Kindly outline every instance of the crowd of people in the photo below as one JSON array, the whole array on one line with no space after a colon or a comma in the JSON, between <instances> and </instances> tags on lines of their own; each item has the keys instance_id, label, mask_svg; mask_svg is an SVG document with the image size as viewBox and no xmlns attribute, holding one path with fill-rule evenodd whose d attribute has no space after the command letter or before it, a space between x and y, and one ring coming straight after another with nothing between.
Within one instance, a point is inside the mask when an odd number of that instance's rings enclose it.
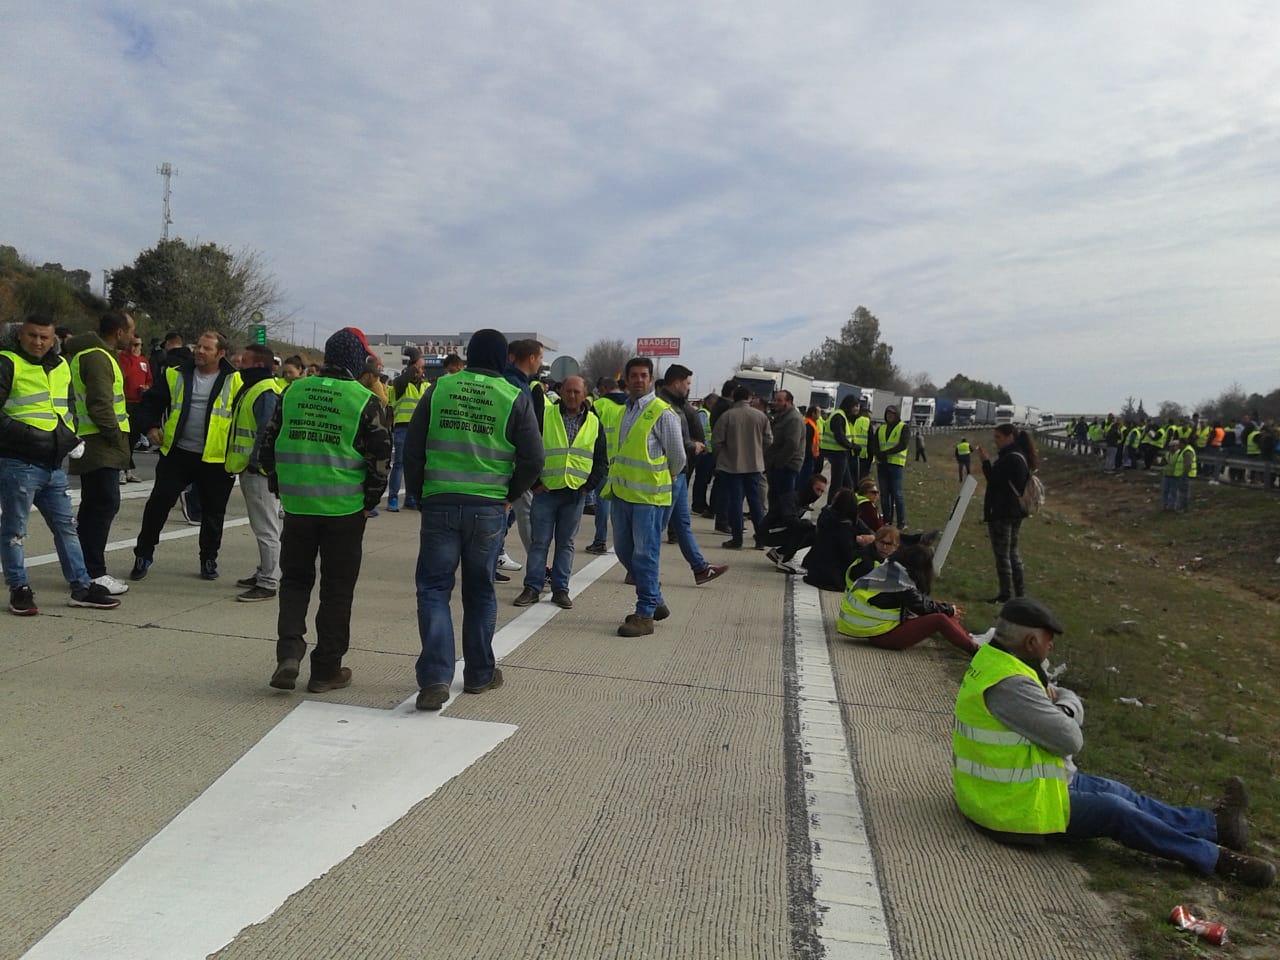
<instances>
[{"instance_id":1,"label":"crowd of people","mask_svg":"<svg viewBox=\"0 0 1280 960\"><path fill-rule=\"evenodd\" d=\"M1000 611L990 635L969 634L961 605L932 597L934 531L907 532L903 478L910 433L893 408L875 425L850 397L825 420L779 389L766 404L732 381L694 407L688 396L693 371L673 363L657 378L650 358L631 358L618 381L544 383L542 344L481 329L433 383L413 352L395 380L385 377L360 329L345 327L326 340L323 365L310 375L298 357L282 361L265 346L249 345L230 360L225 337L207 330L188 348L174 336L160 355L144 362L130 315L111 310L93 332L67 339L60 352L52 322L30 315L0 357L0 555L14 615L38 615L22 549L33 506L52 529L72 605L113 610L130 586L106 573L105 545L132 467L133 438L145 436L159 454L128 577L136 584L150 575L166 517L185 492L199 502L198 576L216 581L226 505L238 478L258 552L258 569L237 582L241 602L278 599L276 660L269 686L294 690L306 655L309 606L318 571L320 583L307 690L322 694L353 682L346 657L366 524L387 495L387 510L415 509L421 514L415 579L420 650L416 666L417 709L435 712L448 701L456 669L451 597L461 569L463 691L481 695L504 684L493 651L501 557L525 572L515 606L550 601L571 609L570 579L582 516L593 515L592 553L608 552L609 537L636 599L616 630L624 638L644 637L671 614L658 576L662 543L678 544L696 585L709 584L730 569L705 559L692 531L695 512L728 536L721 549L742 551L748 515L755 545L783 572L842 595L836 629L842 637L899 652L935 635L973 659L956 698L953 741L955 798L961 813L998 839L1021 843L1098 836L1261 887L1274 882L1274 865L1248 855L1247 791L1234 777L1216 810L1172 807L1075 768L1084 708L1079 696L1050 682L1044 666L1063 625L1045 605L1029 597L1017 541L1039 455L1030 435L1007 424L994 428L995 459L963 437L954 450L961 482L976 454L986 481L983 510L995 560ZM64 462L82 486L79 517L72 517ZM1170 426L1157 449L1174 460L1185 438ZM524 565L509 560L504 542L513 525L524 547ZM1128 436L1113 424L1101 436L1103 448Z\"/></svg>"}]
</instances>

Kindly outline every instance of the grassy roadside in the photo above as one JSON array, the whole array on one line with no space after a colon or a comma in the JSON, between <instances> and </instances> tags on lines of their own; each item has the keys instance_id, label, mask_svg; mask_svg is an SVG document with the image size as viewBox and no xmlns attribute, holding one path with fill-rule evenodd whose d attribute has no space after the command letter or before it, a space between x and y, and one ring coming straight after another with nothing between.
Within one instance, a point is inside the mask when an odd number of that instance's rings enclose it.
<instances>
[{"instance_id":1,"label":"grassy roadside","mask_svg":"<svg viewBox=\"0 0 1280 960\"><path fill-rule=\"evenodd\" d=\"M1052 605L1069 629L1056 646L1053 662L1068 664L1061 681L1087 699L1086 747L1077 759L1082 770L1120 780L1170 803L1212 806L1224 777L1238 772L1251 787L1252 854L1276 860L1280 843L1280 686L1274 677L1280 624L1280 496L1197 482L1189 515L1162 514L1157 476L1145 474L1103 475L1096 460L1046 450L1040 474L1049 492L1045 510L1021 528L1028 591ZM1100 842L1079 846L1077 856L1090 870L1095 888L1114 897L1132 925L1131 955L1142 960L1207 956L1280 957L1280 887L1261 892L1193 874L1179 866ZM975 631L989 627L997 608L982 601L996 592L995 570L981 517L981 481L934 595L966 606L966 624ZM911 529L940 526L949 514L958 488L950 435L928 438L929 464L909 463L905 480ZM1231 945L1210 948L1168 924L1169 910L1178 903L1229 926ZM968 436L993 448L988 430Z\"/></svg>"}]
</instances>

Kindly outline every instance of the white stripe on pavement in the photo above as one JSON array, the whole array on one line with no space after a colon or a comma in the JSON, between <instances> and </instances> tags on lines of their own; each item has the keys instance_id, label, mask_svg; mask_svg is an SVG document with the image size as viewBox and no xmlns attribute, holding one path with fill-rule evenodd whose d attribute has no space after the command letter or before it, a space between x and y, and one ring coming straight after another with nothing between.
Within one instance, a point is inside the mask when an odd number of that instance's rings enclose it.
<instances>
[{"instance_id":1,"label":"white stripe on pavement","mask_svg":"<svg viewBox=\"0 0 1280 960\"><path fill-rule=\"evenodd\" d=\"M187 528L164 532L160 536L160 541L165 541L195 536L200 533L200 527L187 527ZM58 562L58 557L56 553L41 555L26 559L27 567ZM136 537L132 539L112 541L107 544L105 548L107 552L129 548L133 548L136 544ZM246 525L250 522L247 517L224 520L224 529Z\"/></svg>"},{"instance_id":2,"label":"white stripe on pavement","mask_svg":"<svg viewBox=\"0 0 1280 960\"><path fill-rule=\"evenodd\" d=\"M818 934L829 960L894 960L873 852L866 829L853 771L829 653L819 590L789 577L788 588L793 590L797 698L804 758L805 788L811 845L814 894L818 917Z\"/></svg>"}]
</instances>

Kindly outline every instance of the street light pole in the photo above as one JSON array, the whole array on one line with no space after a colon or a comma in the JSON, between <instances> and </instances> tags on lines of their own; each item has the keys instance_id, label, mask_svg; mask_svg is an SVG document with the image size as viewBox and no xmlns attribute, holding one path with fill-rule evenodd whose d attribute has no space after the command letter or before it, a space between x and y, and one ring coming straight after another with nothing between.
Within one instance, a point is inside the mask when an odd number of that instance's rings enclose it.
<instances>
[{"instance_id":1,"label":"street light pole","mask_svg":"<svg viewBox=\"0 0 1280 960\"><path fill-rule=\"evenodd\" d=\"M741 338L743 343L742 360L741 366L745 367L747 344L753 341L754 338L745 336Z\"/></svg>"}]
</instances>

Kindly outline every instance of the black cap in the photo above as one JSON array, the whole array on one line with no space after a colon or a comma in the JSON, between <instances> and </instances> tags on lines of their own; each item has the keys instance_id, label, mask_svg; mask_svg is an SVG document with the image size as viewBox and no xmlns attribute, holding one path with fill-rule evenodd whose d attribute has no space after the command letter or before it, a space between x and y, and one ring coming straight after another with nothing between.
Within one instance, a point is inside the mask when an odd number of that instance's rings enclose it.
<instances>
[{"instance_id":1,"label":"black cap","mask_svg":"<svg viewBox=\"0 0 1280 960\"><path fill-rule=\"evenodd\" d=\"M999 618L1023 626L1048 629L1055 634L1065 634L1065 628L1049 608L1039 601L1028 597L1019 597L1007 601L1000 610Z\"/></svg>"}]
</instances>

